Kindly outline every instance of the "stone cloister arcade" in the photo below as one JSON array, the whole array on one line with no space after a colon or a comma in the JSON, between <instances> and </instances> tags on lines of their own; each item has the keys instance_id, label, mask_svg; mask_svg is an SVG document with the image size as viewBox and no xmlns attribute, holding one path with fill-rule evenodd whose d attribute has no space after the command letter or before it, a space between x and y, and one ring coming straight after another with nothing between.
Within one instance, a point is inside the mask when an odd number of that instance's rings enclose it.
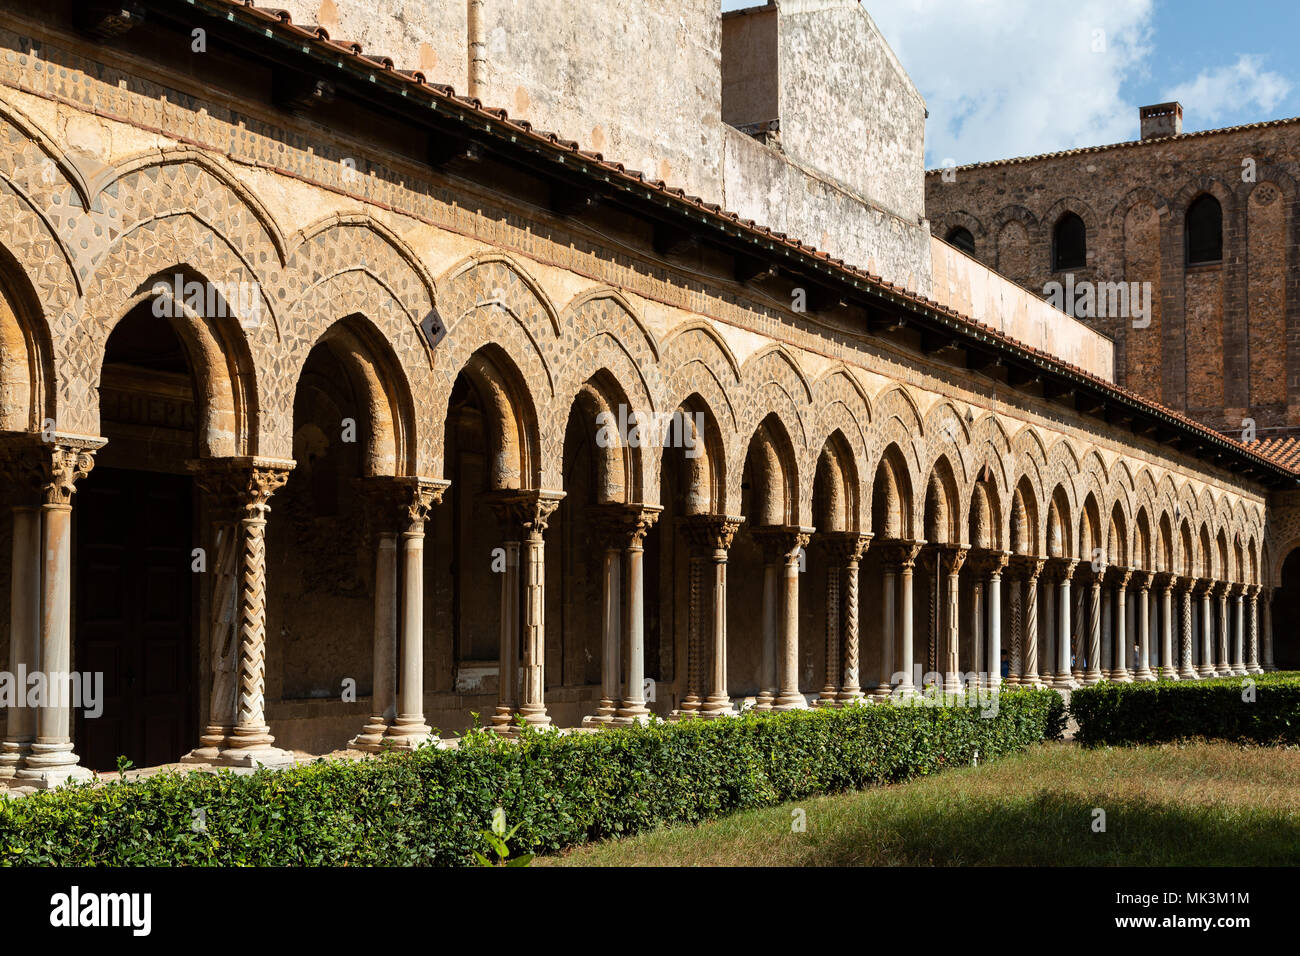
<instances>
[{"instance_id":1,"label":"stone cloister arcade","mask_svg":"<svg viewBox=\"0 0 1300 956\"><path fill-rule=\"evenodd\" d=\"M324 162L291 182L184 145L128 149L93 166L14 105L1 105L0 276L0 427L3 431L9 671L103 671L111 722L78 717L68 700L7 711L0 775L15 784L55 784L126 752L140 766L179 759L240 766L286 760L282 747L410 747L479 713L493 725L614 725L646 716L717 717L749 697L760 710L838 705L938 681L1052 685L1253 673L1270 668L1269 621L1261 609L1264 497L1251 486L1118 429L1093 428L972 378L947 388L931 360L801 328L796 317L693 293L690 308L649 288L605 281L392 212L370 210Z\"/></svg>"}]
</instances>

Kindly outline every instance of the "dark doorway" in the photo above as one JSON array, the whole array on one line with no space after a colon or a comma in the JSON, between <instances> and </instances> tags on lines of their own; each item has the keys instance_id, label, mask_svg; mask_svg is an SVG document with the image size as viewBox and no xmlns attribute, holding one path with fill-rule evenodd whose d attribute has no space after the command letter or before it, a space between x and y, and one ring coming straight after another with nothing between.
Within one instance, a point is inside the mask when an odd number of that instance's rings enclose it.
<instances>
[{"instance_id":1,"label":"dark doorway","mask_svg":"<svg viewBox=\"0 0 1300 956\"><path fill-rule=\"evenodd\" d=\"M1300 548L1295 548L1286 558L1281 569L1281 586L1276 592L1272 616L1274 640L1274 662L1280 670L1300 670L1300 630L1293 624L1300 619Z\"/></svg>"},{"instance_id":2,"label":"dark doorway","mask_svg":"<svg viewBox=\"0 0 1300 956\"><path fill-rule=\"evenodd\" d=\"M195 575L192 571L192 480L186 476L98 467L78 487L74 519L76 524L75 669L83 674L102 673L102 714L88 719L84 709L76 711L75 745L83 766L100 771L116 769L118 756L126 756L139 768L176 761L197 739L191 618Z\"/></svg>"}]
</instances>

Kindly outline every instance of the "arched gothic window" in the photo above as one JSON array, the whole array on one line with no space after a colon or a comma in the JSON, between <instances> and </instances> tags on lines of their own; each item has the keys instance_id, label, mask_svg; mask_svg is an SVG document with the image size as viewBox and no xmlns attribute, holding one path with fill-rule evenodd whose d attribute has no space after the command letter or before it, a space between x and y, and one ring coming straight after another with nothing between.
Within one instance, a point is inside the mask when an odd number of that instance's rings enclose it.
<instances>
[{"instance_id":1,"label":"arched gothic window","mask_svg":"<svg viewBox=\"0 0 1300 956\"><path fill-rule=\"evenodd\" d=\"M1052 251L1054 271L1073 268L1080 268L1086 266L1086 228L1082 219L1074 212L1066 212L1058 221L1054 229Z\"/></svg>"},{"instance_id":2,"label":"arched gothic window","mask_svg":"<svg viewBox=\"0 0 1300 956\"><path fill-rule=\"evenodd\" d=\"M1204 193L1191 203L1187 211L1185 221L1185 240L1186 262L1189 265L1222 261L1222 211L1219 201L1210 195Z\"/></svg>"}]
</instances>

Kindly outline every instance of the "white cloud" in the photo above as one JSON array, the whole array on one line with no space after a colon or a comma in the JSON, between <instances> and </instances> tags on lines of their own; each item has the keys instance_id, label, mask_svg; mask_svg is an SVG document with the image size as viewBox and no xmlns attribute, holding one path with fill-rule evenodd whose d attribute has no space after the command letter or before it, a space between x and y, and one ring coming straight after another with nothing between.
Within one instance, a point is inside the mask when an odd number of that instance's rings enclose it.
<instances>
[{"instance_id":1,"label":"white cloud","mask_svg":"<svg viewBox=\"0 0 1300 956\"><path fill-rule=\"evenodd\" d=\"M1252 104L1257 105L1259 112L1267 116L1291 91L1291 83L1277 72L1263 71L1260 57L1242 54L1235 64L1203 71L1193 80L1170 88L1164 96L1165 100L1176 100L1183 104L1189 118L1194 114L1196 118L1215 122Z\"/></svg>"},{"instance_id":2,"label":"white cloud","mask_svg":"<svg viewBox=\"0 0 1300 956\"><path fill-rule=\"evenodd\" d=\"M1143 73L1150 46L1153 13L1152 0L1077 0L1065 4L1040 0L969 0L960 3L937 0L870 0L864 5L915 80L925 95L930 116L927 126L927 165L938 166L951 159L959 164L1132 139L1137 137L1137 104L1126 103L1119 92L1123 82Z\"/></svg>"}]
</instances>

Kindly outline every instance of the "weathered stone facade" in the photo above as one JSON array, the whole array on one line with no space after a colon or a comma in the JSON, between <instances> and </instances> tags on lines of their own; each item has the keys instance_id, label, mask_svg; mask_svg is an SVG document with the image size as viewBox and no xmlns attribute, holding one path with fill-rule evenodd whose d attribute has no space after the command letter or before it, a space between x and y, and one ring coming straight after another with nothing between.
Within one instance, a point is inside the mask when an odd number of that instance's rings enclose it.
<instances>
[{"instance_id":1,"label":"weathered stone facade","mask_svg":"<svg viewBox=\"0 0 1300 956\"><path fill-rule=\"evenodd\" d=\"M1259 437L1290 433L1300 425L1300 304L1297 283L1300 272L1296 184L1300 179L1300 121L1282 120L1223 130L1167 136L1041 156L930 171L927 175L927 206L934 235L946 239L962 228L974 238L974 256L1037 294L1069 272L1078 283L1151 283L1151 316L1079 317L1115 340L1117 382L1220 430L1242 435L1243 419L1254 419ZM1218 201L1222 212L1222 257L1216 261L1188 263L1185 223L1190 204L1206 194ZM1054 269L1052 236L1063 215L1079 215L1086 228L1086 263Z\"/></svg>"},{"instance_id":2,"label":"weathered stone facade","mask_svg":"<svg viewBox=\"0 0 1300 956\"><path fill-rule=\"evenodd\" d=\"M983 683L1143 678L1181 663L1170 643L1176 614L1145 597L1218 585L1254 619L1269 488L1290 476L1239 446L907 291L642 179L267 13L227 0L155 1L140 26L59 9L38 17L8 8L0 30L0 146L5 497L0 536L13 559L0 586L1 658L17 668L104 669L116 725L77 718L68 705L8 710L0 777L38 786L81 774L77 750L93 743L97 770L125 746L137 764L179 758L238 765L286 760L281 748L406 747L468 725L473 711L500 727L722 715L741 697L774 709L843 703L921 681L926 671L982 673ZM1181 666L1238 673L1267 666L1269 644L1238 622L1235 652L1187 646ZM1185 599L1185 628L1230 615ZM1089 590L1101 611L1081 615L1070 600Z\"/></svg>"}]
</instances>

